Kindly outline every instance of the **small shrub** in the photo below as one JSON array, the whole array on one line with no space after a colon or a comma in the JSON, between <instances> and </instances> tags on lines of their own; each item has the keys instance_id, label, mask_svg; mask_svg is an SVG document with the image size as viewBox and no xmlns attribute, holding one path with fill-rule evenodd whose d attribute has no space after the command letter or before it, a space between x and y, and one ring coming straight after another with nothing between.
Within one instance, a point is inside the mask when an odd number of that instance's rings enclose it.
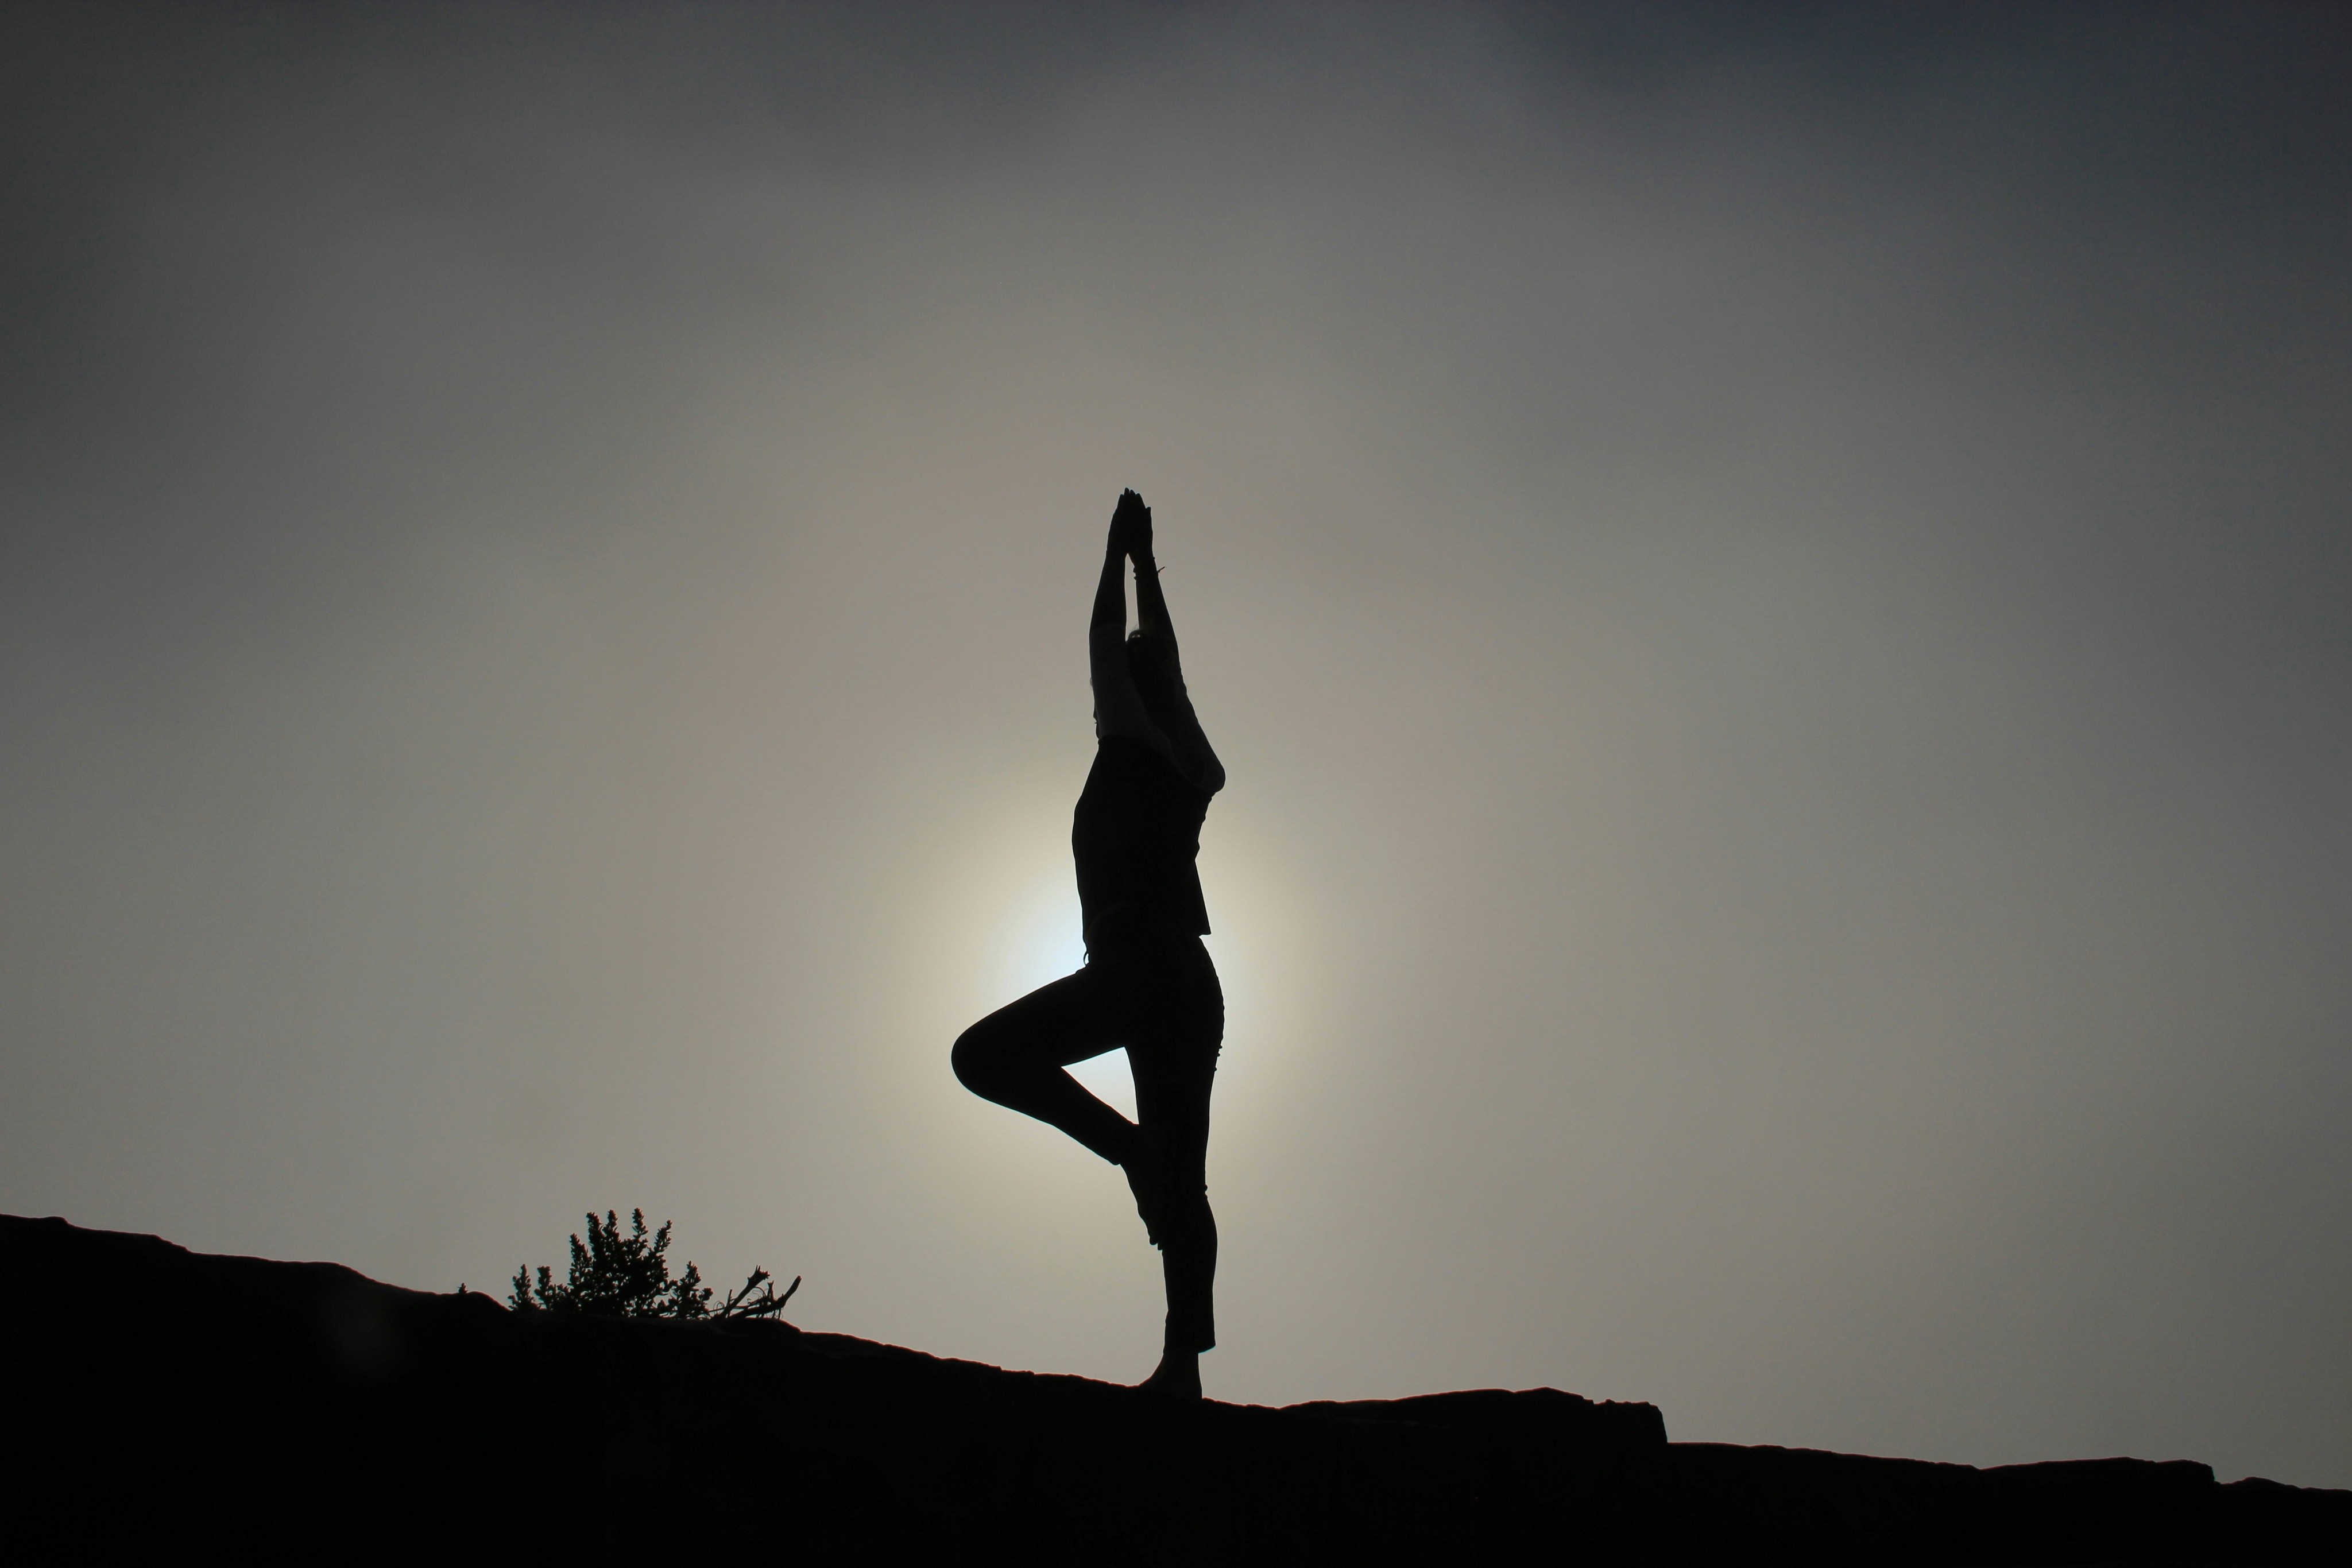
<instances>
[{"instance_id":1,"label":"small shrub","mask_svg":"<svg viewBox=\"0 0 2352 1568\"><path fill-rule=\"evenodd\" d=\"M613 1210L601 1220L588 1213L586 1245L576 1233L570 1239L571 1260L567 1282L557 1286L548 1266L538 1267L535 1289L528 1267L518 1268L509 1302L513 1308L615 1317L740 1318L770 1316L780 1311L802 1283L799 1278L779 1297L764 1268L755 1269L743 1286L714 1309L709 1305L714 1291L701 1284L698 1267L689 1260L683 1277L671 1279L667 1256L673 1224L667 1221L649 1237L641 1209L633 1210L631 1233L624 1237Z\"/></svg>"}]
</instances>

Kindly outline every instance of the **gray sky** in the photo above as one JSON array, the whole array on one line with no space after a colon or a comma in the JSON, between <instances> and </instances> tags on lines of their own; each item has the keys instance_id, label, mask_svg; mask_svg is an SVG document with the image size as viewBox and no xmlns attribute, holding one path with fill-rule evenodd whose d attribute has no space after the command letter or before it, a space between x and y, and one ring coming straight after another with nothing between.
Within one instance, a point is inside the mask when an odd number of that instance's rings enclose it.
<instances>
[{"instance_id":1,"label":"gray sky","mask_svg":"<svg viewBox=\"0 0 2352 1568\"><path fill-rule=\"evenodd\" d=\"M803 1273L800 1322L984 1361L1134 1380L1157 1354L1158 1270L1115 1171L956 1085L945 1052L963 1025L1076 961L1067 819L1091 751L1082 632L1104 523L1122 485L1152 501L1192 686L1233 780L1209 818L1202 863L1231 1011L1210 1173L1224 1240L1213 1396L1266 1403L1538 1383L1661 1405L1672 1436L1995 1462L2121 1453L2352 1486L2352 615L2351 27L2327 7L1008 9L7 10L0 445L0 1205L227 1251L338 1260L404 1285L499 1289L518 1262L558 1262L583 1209L643 1206L712 1277Z\"/></svg>"}]
</instances>

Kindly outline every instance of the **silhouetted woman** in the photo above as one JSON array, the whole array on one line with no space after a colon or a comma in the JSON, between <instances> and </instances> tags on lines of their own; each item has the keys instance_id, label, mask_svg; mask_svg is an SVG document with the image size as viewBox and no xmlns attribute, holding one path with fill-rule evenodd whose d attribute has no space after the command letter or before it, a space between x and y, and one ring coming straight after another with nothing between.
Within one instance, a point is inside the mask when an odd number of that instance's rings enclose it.
<instances>
[{"instance_id":1,"label":"silhouetted woman","mask_svg":"<svg viewBox=\"0 0 2352 1568\"><path fill-rule=\"evenodd\" d=\"M1055 1126L1126 1173L1151 1241L1161 1249L1168 1306L1162 1361L1143 1387L1184 1399L1200 1397L1198 1355L1214 1345L1213 1283L1218 1239L1204 1189L1209 1098L1224 1023L1221 985L1201 938L1209 928L1195 865L1199 830L1225 774L1192 713L1153 560L1150 512L1135 492L1124 492L1115 510L1087 636L1098 750L1075 812L1072 840L1087 956L1085 967L975 1023L955 1044L952 1061L960 1080L974 1092ZM1122 1046L1128 1051L1139 1120L1132 1124L1078 1083L1064 1068ZM1128 637L1121 567L1133 559L1140 628Z\"/></svg>"}]
</instances>

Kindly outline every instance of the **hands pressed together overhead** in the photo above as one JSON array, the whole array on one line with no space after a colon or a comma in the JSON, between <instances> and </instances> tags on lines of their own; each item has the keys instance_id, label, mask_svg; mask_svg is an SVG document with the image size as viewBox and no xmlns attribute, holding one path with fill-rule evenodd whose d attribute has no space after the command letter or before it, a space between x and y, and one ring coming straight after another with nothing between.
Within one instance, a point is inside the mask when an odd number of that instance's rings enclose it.
<instances>
[{"instance_id":1,"label":"hands pressed together overhead","mask_svg":"<svg viewBox=\"0 0 2352 1568\"><path fill-rule=\"evenodd\" d=\"M1130 489L1123 491L1115 509L1109 530L1109 547L1113 553L1131 557L1139 561L1151 559L1152 551L1152 522L1150 510L1137 492Z\"/></svg>"}]
</instances>

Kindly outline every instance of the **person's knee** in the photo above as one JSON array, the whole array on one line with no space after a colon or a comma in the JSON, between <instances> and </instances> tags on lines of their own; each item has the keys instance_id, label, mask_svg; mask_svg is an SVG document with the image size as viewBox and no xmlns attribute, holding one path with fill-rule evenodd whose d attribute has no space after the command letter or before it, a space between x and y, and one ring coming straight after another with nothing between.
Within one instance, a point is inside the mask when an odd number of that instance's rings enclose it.
<instances>
[{"instance_id":1,"label":"person's knee","mask_svg":"<svg viewBox=\"0 0 2352 1568\"><path fill-rule=\"evenodd\" d=\"M1162 1225L1171 1239L1197 1247L1203 1242L1213 1249L1216 1234L1213 1212L1204 1190L1180 1186L1165 1195L1161 1214Z\"/></svg>"},{"instance_id":2,"label":"person's knee","mask_svg":"<svg viewBox=\"0 0 2352 1568\"><path fill-rule=\"evenodd\" d=\"M1163 1152L1165 1178L1172 1190L1204 1194L1208 1129L1205 1120L1192 1117L1167 1118L1157 1124Z\"/></svg>"},{"instance_id":3,"label":"person's knee","mask_svg":"<svg viewBox=\"0 0 2352 1568\"><path fill-rule=\"evenodd\" d=\"M991 1092L1001 1084L1003 1074L1001 1053L992 1049L992 1034L984 1021L965 1030L955 1042L950 1052L950 1064L960 1082L970 1091L985 1098L996 1098Z\"/></svg>"}]
</instances>

